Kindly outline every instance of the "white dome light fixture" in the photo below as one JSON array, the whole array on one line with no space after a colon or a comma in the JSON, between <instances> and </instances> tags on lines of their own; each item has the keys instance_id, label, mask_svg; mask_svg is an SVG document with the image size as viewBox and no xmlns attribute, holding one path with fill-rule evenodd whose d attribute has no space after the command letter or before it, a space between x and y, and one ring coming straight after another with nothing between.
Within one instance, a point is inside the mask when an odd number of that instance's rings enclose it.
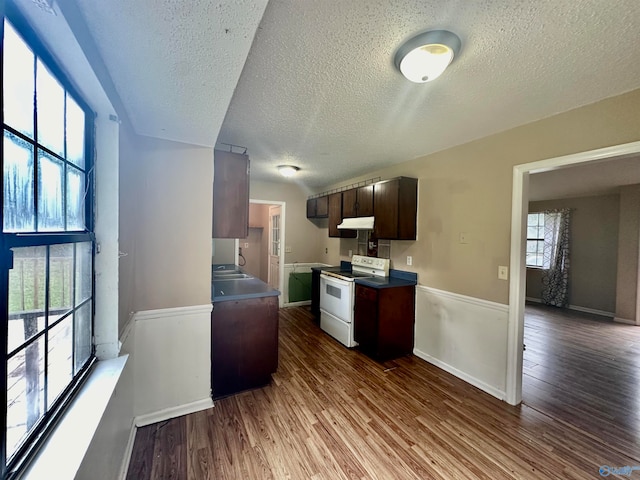
<instances>
[{"instance_id":1,"label":"white dome light fixture","mask_svg":"<svg viewBox=\"0 0 640 480\"><path fill-rule=\"evenodd\" d=\"M409 80L415 83L423 83L431 81L439 77L458 54L461 47L461 41L459 37L450 31L442 30L434 30L417 35L403 44L396 53L394 63L401 73Z\"/></svg>"},{"instance_id":2,"label":"white dome light fixture","mask_svg":"<svg viewBox=\"0 0 640 480\"><path fill-rule=\"evenodd\" d=\"M294 166L290 165L281 165L277 167L280 174L283 176L288 178L292 177L300 170L299 167Z\"/></svg>"}]
</instances>

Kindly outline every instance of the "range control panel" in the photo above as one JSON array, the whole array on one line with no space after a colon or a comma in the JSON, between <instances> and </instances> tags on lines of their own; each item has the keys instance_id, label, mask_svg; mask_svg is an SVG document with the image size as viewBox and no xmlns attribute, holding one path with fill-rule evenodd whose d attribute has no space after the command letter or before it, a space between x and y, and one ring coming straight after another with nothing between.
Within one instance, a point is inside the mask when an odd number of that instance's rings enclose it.
<instances>
[{"instance_id":1,"label":"range control panel","mask_svg":"<svg viewBox=\"0 0 640 480\"><path fill-rule=\"evenodd\" d=\"M359 272L370 273L376 276L389 276L390 260L383 258L354 255L351 260L352 270Z\"/></svg>"}]
</instances>

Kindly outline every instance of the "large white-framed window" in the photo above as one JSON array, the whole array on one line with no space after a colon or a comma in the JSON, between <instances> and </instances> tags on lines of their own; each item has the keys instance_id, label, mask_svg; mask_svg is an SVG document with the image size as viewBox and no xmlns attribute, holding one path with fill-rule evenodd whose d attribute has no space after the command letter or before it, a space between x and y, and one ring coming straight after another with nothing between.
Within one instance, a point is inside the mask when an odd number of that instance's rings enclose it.
<instances>
[{"instance_id":1,"label":"large white-framed window","mask_svg":"<svg viewBox=\"0 0 640 480\"><path fill-rule=\"evenodd\" d=\"M93 167L93 114L31 29L17 12L4 13L2 35L3 88L2 199L2 231L0 243L0 294L2 298L1 327L3 346L1 407L5 426L2 436L2 478L12 478L62 413L94 361L93 331L94 293L94 257L95 253L93 203L94 174Z\"/></svg>"}]
</instances>

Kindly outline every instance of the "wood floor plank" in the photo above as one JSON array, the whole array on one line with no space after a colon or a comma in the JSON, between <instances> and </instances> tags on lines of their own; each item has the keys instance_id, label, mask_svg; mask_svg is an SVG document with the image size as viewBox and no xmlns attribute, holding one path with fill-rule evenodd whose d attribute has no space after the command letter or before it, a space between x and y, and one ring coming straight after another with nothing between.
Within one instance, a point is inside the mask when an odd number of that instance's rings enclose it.
<instances>
[{"instance_id":1,"label":"wood floor plank","mask_svg":"<svg viewBox=\"0 0 640 480\"><path fill-rule=\"evenodd\" d=\"M640 419L638 405L638 370L640 366L640 330L599 319L542 307L526 309L523 404L512 407L412 355L381 364L355 350L347 349L320 330L306 307L280 309L279 366L269 386L218 400L213 408L138 430L127 479L136 480L175 478L200 479L311 479L315 480L356 479L492 479L599 478L599 466L640 465Z\"/></svg>"}]
</instances>

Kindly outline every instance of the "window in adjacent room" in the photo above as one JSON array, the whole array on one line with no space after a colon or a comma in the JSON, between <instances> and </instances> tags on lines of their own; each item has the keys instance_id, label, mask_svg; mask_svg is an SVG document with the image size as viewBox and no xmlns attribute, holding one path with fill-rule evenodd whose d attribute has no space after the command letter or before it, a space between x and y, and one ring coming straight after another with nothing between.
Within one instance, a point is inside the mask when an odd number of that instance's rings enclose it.
<instances>
[{"instance_id":1,"label":"window in adjacent room","mask_svg":"<svg viewBox=\"0 0 640 480\"><path fill-rule=\"evenodd\" d=\"M545 227L545 213L528 213L527 230L526 257L526 266L544 268L544 263Z\"/></svg>"},{"instance_id":2,"label":"window in adjacent room","mask_svg":"<svg viewBox=\"0 0 640 480\"><path fill-rule=\"evenodd\" d=\"M94 350L92 342L94 300L93 169L91 141L93 127L92 114L34 34L16 13L3 20L3 101L4 111L2 155L3 185L0 251L2 310L3 361L0 376L4 382L0 407L6 420L2 440L2 479L11 476L62 412L92 363Z\"/></svg>"}]
</instances>

